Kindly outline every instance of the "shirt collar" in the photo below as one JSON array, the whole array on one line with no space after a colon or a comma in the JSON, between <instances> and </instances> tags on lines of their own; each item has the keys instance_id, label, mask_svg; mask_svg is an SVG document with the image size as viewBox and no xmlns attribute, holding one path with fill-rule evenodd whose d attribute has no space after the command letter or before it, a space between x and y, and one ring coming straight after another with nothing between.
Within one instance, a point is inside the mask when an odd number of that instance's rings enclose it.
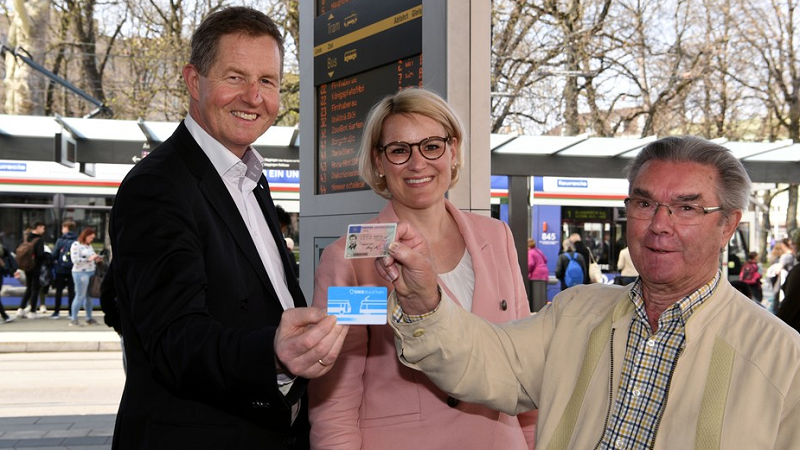
<instances>
[{"instance_id":1,"label":"shirt collar","mask_svg":"<svg viewBox=\"0 0 800 450\"><path fill-rule=\"evenodd\" d=\"M664 311L659 319L659 329L662 329L662 322L666 322L674 320L679 320L685 325L691 316L714 292L718 286L721 278L721 272L718 270L714 277L708 282L693 292L683 298ZM635 307L636 313L643 322L648 324L648 320L642 294L641 277L635 282L630 292L630 299Z\"/></svg>"},{"instance_id":2,"label":"shirt collar","mask_svg":"<svg viewBox=\"0 0 800 450\"><path fill-rule=\"evenodd\" d=\"M238 182L239 189L242 191L254 189L263 172L261 162L264 158L250 145L245 152L244 157L240 159L209 134L188 114L184 122L190 133L209 159L220 177L230 179Z\"/></svg>"}]
</instances>

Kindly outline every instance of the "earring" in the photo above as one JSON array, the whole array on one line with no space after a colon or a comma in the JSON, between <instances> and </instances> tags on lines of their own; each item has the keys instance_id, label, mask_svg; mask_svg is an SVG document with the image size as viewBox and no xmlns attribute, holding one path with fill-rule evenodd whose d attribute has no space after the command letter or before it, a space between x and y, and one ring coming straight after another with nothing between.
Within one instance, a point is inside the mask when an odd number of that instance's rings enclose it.
<instances>
[{"instance_id":1,"label":"earring","mask_svg":"<svg viewBox=\"0 0 800 450\"><path fill-rule=\"evenodd\" d=\"M384 174L380 173L379 172L379 177L382 178L386 177L385 176Z\"/></svg>"}]
</instances>

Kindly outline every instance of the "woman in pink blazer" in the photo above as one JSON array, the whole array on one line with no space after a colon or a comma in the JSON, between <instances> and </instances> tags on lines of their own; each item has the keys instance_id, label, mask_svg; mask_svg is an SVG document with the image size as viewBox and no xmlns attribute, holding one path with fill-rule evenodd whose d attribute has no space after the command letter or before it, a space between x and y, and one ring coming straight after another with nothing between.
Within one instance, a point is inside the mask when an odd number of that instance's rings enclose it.
<instances>
[{"instance_id":1,"label":"woman in pink blazer","mask_svg":"<svg viewBox=\"0 0 800 450\"><path fill-rule=\"evenodd\" d=\"M460 120L446 102L437 95L423 89L408 89L384 99L373 107L366 121L359 159L359 173L376 192L390 201L372 222L409 221L426 235L439 277L439 284L467 310L498 324L530 315L512 236L505 223L487 217L461 212L445 199L445 192L456 183L462 162L463 128ZM397 359L393 334L389 325L375 326L351 326L340 356L329 374L310 382L309 391L312 449L437 449L444 448L473 449L533 449L536 412L513 417L483 407L449 398L421 373L401 365ZM376 273L373 259L344 259L345 238L341 238L324 250L315 278L314 306L326 308L328 286L391 286Z\"/></svg>"}]
</instances>

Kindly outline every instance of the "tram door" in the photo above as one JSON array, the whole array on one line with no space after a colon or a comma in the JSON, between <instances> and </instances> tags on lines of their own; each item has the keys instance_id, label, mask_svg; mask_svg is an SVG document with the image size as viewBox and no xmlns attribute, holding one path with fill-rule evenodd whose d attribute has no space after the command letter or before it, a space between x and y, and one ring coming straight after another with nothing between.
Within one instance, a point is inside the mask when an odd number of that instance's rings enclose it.
<instances>
[{"instance_id":1,"label":"tram door","mask_svg":"<svg viewBox=\"0 0 800 450\"><path fill-rule=\"evenodd\" d=\"M562 241L575 233L579 234L584 244L590 251L607 278L608 282L612 282L616 275L616 263L619 252L625 244L624 229L624 212L623 208L607 207L573 206L561 206Z\"/></svg>"}]
</instances>

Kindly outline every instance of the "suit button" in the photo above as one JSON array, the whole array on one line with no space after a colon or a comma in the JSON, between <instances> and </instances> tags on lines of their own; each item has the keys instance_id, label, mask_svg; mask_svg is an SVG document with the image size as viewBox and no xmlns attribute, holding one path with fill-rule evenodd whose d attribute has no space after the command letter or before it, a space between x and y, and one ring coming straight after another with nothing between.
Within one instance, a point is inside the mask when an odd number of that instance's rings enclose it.
<instances>
[{"instance_id":1,"label":"suit button","mask_svg":"<svg viewBox=\"0 0 800 450\"><path fill-rule=\"evenodd\" d=\"M500 303L500 307L502 311L506 311L508 308L508 304L506 300L504 298Z\"/></svg>"},{"instance_id":2,"label":"suit button","mask_svg":"<svg viewBox=\"0 0 800 450\"><path fill-rule=\"evenodd\" d=\"M425 330L421 328L414 330L413 335L415 337L420 337L424 335L425 334Z\"/></svg>"},{"instance_id":3,"label":"suit button","mask_svg":"<svg viewBox=\"0 0 800 450\"><path fill-rule=\"evenodd\" d=\"M448 397L447 399L447 403L449 407L454 408L459 404L459 400L456 399L452 397Z\"/></svg>"}]
</instances>

